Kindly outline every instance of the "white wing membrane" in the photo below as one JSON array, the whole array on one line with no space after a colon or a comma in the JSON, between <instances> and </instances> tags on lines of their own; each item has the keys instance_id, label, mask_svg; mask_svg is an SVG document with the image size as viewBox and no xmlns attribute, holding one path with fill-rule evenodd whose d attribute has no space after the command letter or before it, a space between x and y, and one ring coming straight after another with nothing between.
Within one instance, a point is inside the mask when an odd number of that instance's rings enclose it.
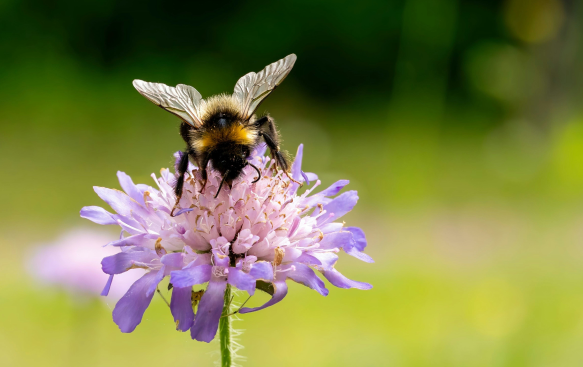
<instances>
[{"instance_id":1,"label":"white wing membrane","mask_svg":"<svg viewBox=\"0 0 583 367\"><path fill-rule=\"evenodd\" d=\"M239 79L235 87L233 96L236 98L240 105L242 116L246 119L250 117L259 105L286 77L292 69L297 58L295 54L291 54L284 58L267 66L258 73L250 72Z\"/></svg>"},{"instance_id":2,"label":"white wing membrane","mask_svg":"<svg viewBox=\"0 0 583 367\"><path fill-rule=\"evenodd\" d=\"M186 122L196 128L202 127L201 110L205 102L202 98L201 94L194 88L180 83L176 88L160 83L151 83L140 80L134 80L133 84L139 93L155 104L176 115Z\"/></svg>"}]
</instances>

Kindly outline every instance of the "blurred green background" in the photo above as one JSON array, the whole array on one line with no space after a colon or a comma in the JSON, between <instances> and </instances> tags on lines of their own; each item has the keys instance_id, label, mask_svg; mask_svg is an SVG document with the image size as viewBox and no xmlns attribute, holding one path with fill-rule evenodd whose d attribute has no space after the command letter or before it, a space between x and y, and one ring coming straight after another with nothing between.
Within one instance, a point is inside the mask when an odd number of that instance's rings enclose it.
<instances>
[{"instance_id":1,"label":"blurred green background","mask_svg":"<svg viewBox=\"0 0 583 367\"><path fill-rule=\"evenodd\" d=\"M583 109L580 102L583 92L583 3L572 0L460 0L260 1L184 2L140 1L4 0L0 2L0 323L0 364L4 366L207 366L217 360L218 341L206 345L175 331L168 309L157 296L134 334L121 334L111 319L111 309L98 302L79 304L65 294L41 289L25 272L24 263L34 243L54 241L62 232L78 226L99 227L77 216L82 205L102 205L91 186L118 187L115 171L124 170L140 183L151 183L150 173L171 165L173 152L183 147L176 118L150 104L131 87L132 79L194 85L204 96L231 91L237 79L291 53L299 55L295 68L286 81L261 107L276 118L284 139L284 148L294 153L298 143L305 143L304 170L318 173L324 186L344 177L351 180L350 188L359 190L360 202L345 222L364 228L375 264L366 264L344 255L336 267L349 277L374 284L372 291L333 289L326 299L295 283L284 302L260 312L243 316L236 326L245 330L240 339L249 366L583 366ZM119 233L111 227L112 240Z\"/></svg>"}]
</instances>

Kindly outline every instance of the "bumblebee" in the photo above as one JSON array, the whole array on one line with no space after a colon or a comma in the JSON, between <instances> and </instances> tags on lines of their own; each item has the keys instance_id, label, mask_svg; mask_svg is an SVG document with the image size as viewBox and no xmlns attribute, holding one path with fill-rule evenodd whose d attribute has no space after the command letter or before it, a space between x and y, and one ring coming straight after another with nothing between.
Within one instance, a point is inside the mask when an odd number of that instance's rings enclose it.
<instances>
[{"instance_id":1,"label":"bumblebee","mask_svg":"<svg viewBox=\"0 0 583 367\"><path fill-rule=\"evenodd\" d=\"M259 175L253 182L257 182L261 176L261 171L247 160L253 150L263 139L270 149L270 153L276 164L291 180L295 181L289 175L289 163L279 146L279 135L272 117L267 114L260 117L255 116L255 111L263 100L285 79L293 67L297 56L292 54L267 66L260 73L250 72L239 79L232 95L224 94L213 96L205 100L195 88L182 84L173 87L160 83L151 83L134 79L133 84L139 93L155 104L183 120L179 131L187 146L178 164L178 176L175 188L176 200L175 210L183 192L184 178L189 160L199 166L203 181L201 192L207 184L207 168L209 164L222 175L222 179L215 197L217 197L224 183L230 186L246 166L252 166Z\"/></svg>"}]
</instances>

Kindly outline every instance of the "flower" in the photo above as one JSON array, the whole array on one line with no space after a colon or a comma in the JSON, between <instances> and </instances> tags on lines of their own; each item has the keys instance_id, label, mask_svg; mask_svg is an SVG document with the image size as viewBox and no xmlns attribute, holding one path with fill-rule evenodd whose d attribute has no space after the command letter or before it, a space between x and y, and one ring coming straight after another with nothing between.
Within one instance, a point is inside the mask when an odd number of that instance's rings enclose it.
<instances>
[{"instance_id":1,"label":"flower","mask_svg":"<svg viewBox=\"0 0 583 367\"><path fill-rule=\"evenodd\" d=\"M331 284L341 288L370 289L372 285L348 279L334 268L340 249L365 262L374 262L363 251L367 243L363 231L354 227L347 227L336 221L353 208L358 199L356 191L348 191L336 196L349 181L341 180L322 191L312 194L320 184L319 180L301 195L296 194L299 186L275 168L274 161L264 156L266 148L261 143L250 157L250 162L259 168L263 177L253 184L258 172L248 166L234 182L231 189L225 188L214 198L221 180L217 172L210 170L207 185L201 194L202 178L199 170L193 165L189 166L182 197L175 218L170 215L176 200L173 188L176 178L168 169L162 169L160 179L152 175L158 188L133 183L130 177L121 171L117 174L124 192L95 186L97 195L111 206L117 214L113 214L100 207L83 207L81 216L103 225L118 224L128 236L108 244L123 249L118 254L104 258L102 262L103 271L112 277L135 268L148 269L147 273L135 283L117 304L112 317L123 332L132 332L140 322L160 281L168 275L173 288L170 306L178 331L190 330L193 339L210 342L215 336L223 307L225 290L228 284L253 295L257 287L272 295L272 299L260 307L239 309L240 313L255 312L280 302L287 294L286 280L291 279L308 287L325 296L329 293L323 281L313 271L318 269ZM298 181L318 180L316 175L301 172L302 146L300 144L291 172L293 178ZM191 302L192 286L208 283L195 316ZM181 152L174 155L179 161Z\"/></svg>"},{"instance_id":2,"label":"flower","mask_svg":"<svg viewBox=\"0 0 583 367\"><path fill-rule=\"evenodd\" d=\"M51 286L60 287L77 299L83 299L99 296L104 283L109 278L102 271L95 259L100 257L112 255L120 251L115 247L102 247L110 238L108 234L101 231L79 228L69 230L52 243L36 246L26 258L26 267L30 275L40 284ZM115 281L109 298L117 301L141 275L139 271L125 274Z\"/></svg>"}]
</instances>

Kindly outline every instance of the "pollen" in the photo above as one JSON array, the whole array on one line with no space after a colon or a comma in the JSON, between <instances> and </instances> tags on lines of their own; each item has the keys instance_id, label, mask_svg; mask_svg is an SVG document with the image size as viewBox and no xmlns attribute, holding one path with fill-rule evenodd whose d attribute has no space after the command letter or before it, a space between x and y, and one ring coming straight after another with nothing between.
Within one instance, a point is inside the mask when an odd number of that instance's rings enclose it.
<instances>
[{"instance_id":1,"label":"pollen","mask_svg":"<svg viewBox=\"0 0 583 367\"><path fill-rule=\"evenodd\" d=\"M274 261L274 265L277 266L282 264L285 253L285 251L280 247L276 247L274 250L275 254Z\"/></svg>"},{"instance_id":2,"label":"pollen","mask_svg":"<svg viewBox=\"0 0 583 367\"><path fill-rule=\"evenodd\" d=\"M245 145L252 145L257 137L257 133L246 126L238 123L236 123L228 127L217 129L210 129L204 132L201 137L193 141L193 144L197 150L202 151L208 150L221 143L231 143Z\"/></svg>"}]
</instances>

